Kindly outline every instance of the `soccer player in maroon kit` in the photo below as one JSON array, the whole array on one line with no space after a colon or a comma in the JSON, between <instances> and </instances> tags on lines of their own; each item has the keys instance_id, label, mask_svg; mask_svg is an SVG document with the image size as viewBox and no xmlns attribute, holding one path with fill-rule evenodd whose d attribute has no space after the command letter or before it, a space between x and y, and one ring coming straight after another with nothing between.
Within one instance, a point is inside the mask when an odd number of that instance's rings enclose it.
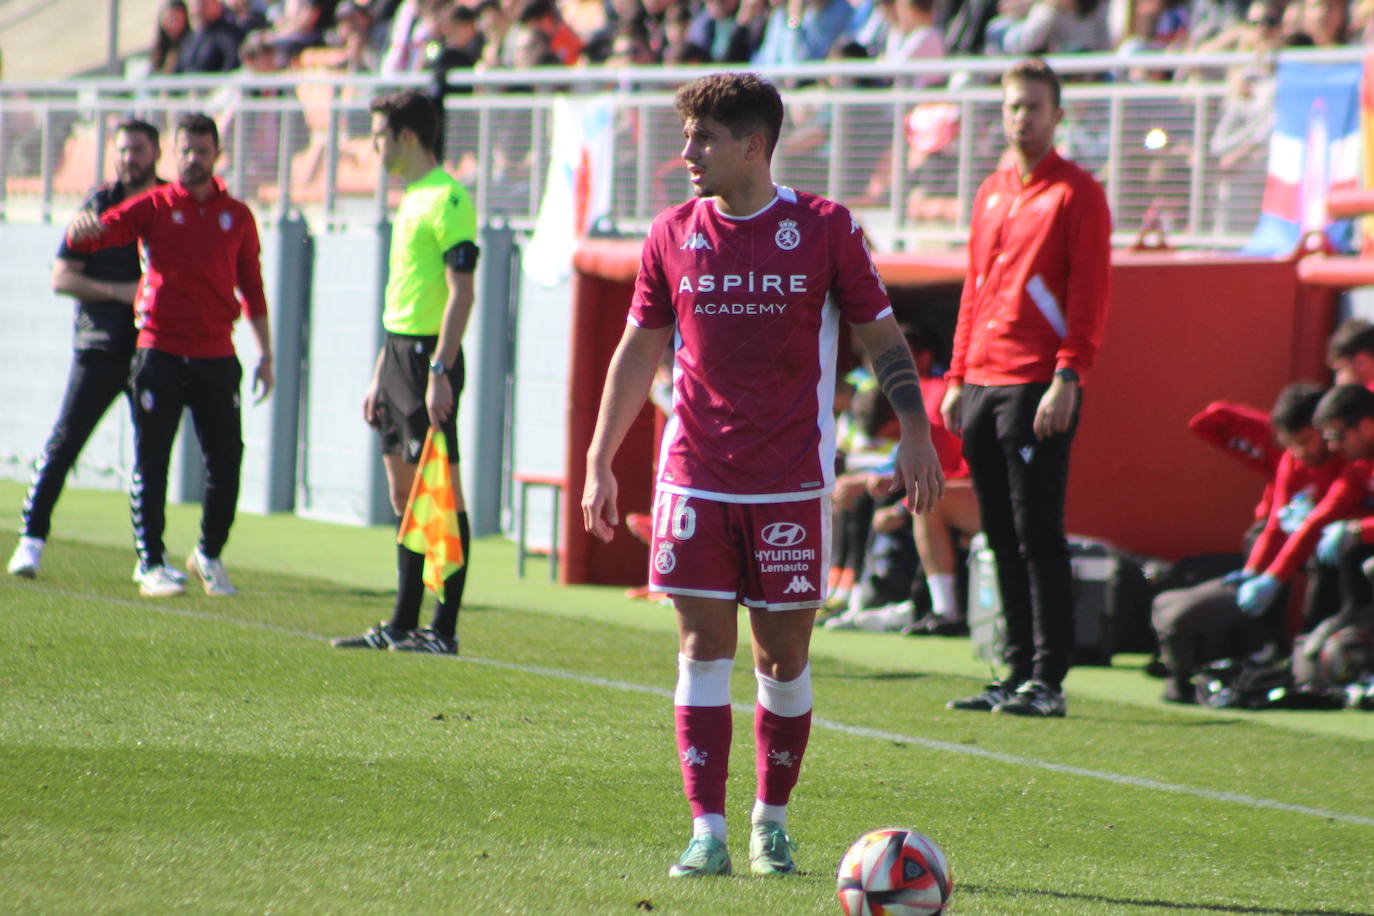
<instances>
[{"instance_id":1,"label":"soccer player in maroon kit","mask_svg":"<svg viewBox=\"0 0 1374 916\"><path fill-rule=\"evenodd\" d=\"M682 778L693 817L693 839L669 875L687 877L731 872L725 832L725 792L732 728L729 686L737 640L738 604L748 607L758 699L755 715L757 792L751 819L750 869L757 874L795 873L785 811L808 740L811 716L809 643L828 568L835 434L832 414L839 322L844 318L867 353L902 426L893 489L905 489L910 509L924 513L943 494L943 477L930 438L916 368L860 229L845 208L816 196L773 185L770 162L784 115L777 89L752 74L706 76L681 88L675 101L686 141L682 151L696 198L659 214L645 243L626 330L612 360L591 445L582 508L587 531L606 542L619 522L611 460L646 398L666 345L674 346L674 413L663 434L655 501L650 586L673 597L680 632L675 717Z\"/></svg>"},{"instance_id":2,"label":"soccer player in maroon kit","mask_svg":"<svg viewBox=\"0 0 1374 916\"><path fill-rule=\"evenodd\" d=\"M140 567L137 576L142 594L161 598L185 591L178 575L165 564L163 537L168 466L171 448L184 406L190 406L208 477L203 502L201 540L186 564L211 596L236 593L219 558L234 518L238 496L242 453L240 398L242 371L231 339L232 327L241 311L246 313L260 352L252 387L261 402L273 387L272 350L259 258L260 246L255 221L247 205L229 195L213 169L221 150L215 121L202 114L186 114L177 123L174 147L179 179L97 216L85 211L69 227L67 237L72 250L84 253L141 240L148 261L136 311L140 328L130 381L134 401L135 466L131 489L131 508Z\"/></svg>"}]
</instances>

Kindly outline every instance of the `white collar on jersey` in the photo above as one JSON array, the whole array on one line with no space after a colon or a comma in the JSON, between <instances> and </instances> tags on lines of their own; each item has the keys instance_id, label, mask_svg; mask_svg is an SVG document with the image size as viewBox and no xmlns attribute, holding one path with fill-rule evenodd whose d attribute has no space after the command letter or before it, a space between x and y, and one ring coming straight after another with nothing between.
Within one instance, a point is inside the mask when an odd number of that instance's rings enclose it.
<instances>
[{"instance_id":1,"label":"white collar on jersey","mask_svg":"<svg viewBox=\"0 0 1374 916\"><path fill-rule=\"evenodd\" d=\"M751 214L740 216L734 216L722 213L719 209L718 201L713 198L711 203L717 214L723 218L738 221L750 220L769 210L780 199L789 203L797 203L796 193L792 188L774 184L775 196L759 210Z\"/></svg>"}]
</instances>

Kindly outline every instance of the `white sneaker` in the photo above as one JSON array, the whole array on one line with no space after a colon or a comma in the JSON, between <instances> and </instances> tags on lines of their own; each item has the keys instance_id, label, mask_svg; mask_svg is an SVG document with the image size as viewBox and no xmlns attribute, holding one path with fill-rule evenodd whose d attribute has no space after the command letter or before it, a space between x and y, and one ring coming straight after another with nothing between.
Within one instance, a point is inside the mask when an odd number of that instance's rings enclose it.
<instances>
[{"instance_id":1,"label":"white sneaker","mask_svg":"<svg viewBox=\"0 0 1374 916\"><path fill-rule=\"evenodd\" d=\"M45 540L24 535L20 537L13 554L8 563L7 572L11 575L32 579L36 577L40 567L42 554L45 546Z\"/></svg>"},{"instance_id":2,"label":"white sneaker","mask_svg":"<svg viewBox=\"0 0 1374 916\"><path fill-rule=\"evenodd\" d=\"M149 597L169 597L184 594L185 588L179 578L173 575L173 570L163 564L141 570L139 576L140 594Z\"/></svg>"},{"instance_id":3,"label":"white sneaker","mask_svg":"<svg viewBox=\"0 0 1374 916\"><path fill-rule=\"evenodd\" d=\"M853 624L858 629L876 632L897 632L914 621L914 602L906 601L861 612L854 617Z\"/></svg>"},{"instance_id":4,"label":"white sneaker","mask_svg":"<svg viewBox=\"0 0 1374 916\"><path fill-rule=\"evenodd\" d=\"M206 594L212 596L232 596L237 594L237 590L231 583L221 559L206 557L198 547L187 560L187 568L194 578L200 581Z\"/></svg>"},{"instance_id":5,"label":"white sneaker","mask_svg":"<svg viewBox=\"0 0 1374 916\"><path fill-rule=\"evenodd\" d=\"M177 582L184 585L187 579L187 575L169 565L164 564L163 568L168 577ZM143 571L140 561L136 560L132 570L131 581L136 584L140 584Z\"/></svg>"},{"instance_id":6,"label":"white sneaker","mask_svg":"<svg viewBox=\"0 0 1374 916\"><path fill-rule=\"evenodd\" d=\"M850 608L839 614L824 621L823 628L829 630L844 630L855 629L855 619L861 612L857 612Z\"/></svg>"}]
</instances>

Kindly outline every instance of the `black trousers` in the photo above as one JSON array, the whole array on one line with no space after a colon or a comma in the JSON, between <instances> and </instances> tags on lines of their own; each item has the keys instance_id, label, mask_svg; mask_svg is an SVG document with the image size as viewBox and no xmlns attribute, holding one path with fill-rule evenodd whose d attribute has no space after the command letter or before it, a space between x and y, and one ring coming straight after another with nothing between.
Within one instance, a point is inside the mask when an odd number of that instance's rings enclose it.
<instances>
[{"instance_id":1,"label":"black trousers","mask_svg":"<svg viewBox=\"0 0 1374 916\"><path fill-rule=\"evenodd\" d=\"M189 407L204 459L207 480L202 505L200 549L210 558L218 557L227 540L234 519L239 490L242 453L240 402L241 367L236 357L207 359L185 358L154 349L139 349L134 357L131 382L134 404L135 466L131 488L131 508L136 550L144 566L162 564L164 557L165 503L171 450L184 407Z\"/></svg>"},{"instance_id":2,"label":"black trousers","mask_svg":"<svg viewBox=\"0 0 1374 916\"><path fill-rule=\"evenodd\" d=\"M1071 443L1077 427L1080 404L1076 406L1070 430L1039 441L1032 430L1035 414L1048 383L1008 386L965 386L961 405L964 431L963 453L969 465L988 543L995 555L1006 630L1004 658L1010 667L1009 680L1016 682L1036 678L1058 689L1070 666L1074 645L1074 608L1072 572L1064 525L1064 510Z\"/></svg>"},{"instance_id":3,"label":"black trousers","mask_svg":"<svg viewBox=\"0 0 1374 916\"><path fill-rule=\"evenodd\" d=\"M30 537L46 539L50 531L52 513L64 487L65 481L89 438L111 404L119 395L128 393L130 354L126 351L118 352L94 349L81 349L74 353L62 404L50 436L36 465L33 479L22 510L22 533Z\"/></svg>"}]
</instances>

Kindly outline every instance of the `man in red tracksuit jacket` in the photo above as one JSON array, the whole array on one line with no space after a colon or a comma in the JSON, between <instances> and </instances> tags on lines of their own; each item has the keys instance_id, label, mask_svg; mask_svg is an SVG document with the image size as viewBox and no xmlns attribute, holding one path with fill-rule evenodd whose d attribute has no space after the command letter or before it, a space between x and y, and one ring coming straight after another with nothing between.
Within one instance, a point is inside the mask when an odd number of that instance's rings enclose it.
<instances>
[{"instance_id":1,"label":"man in red tracksuit jacket","mask_svg":"<svg viewBox=\"0 0 1374 916\"><path fill-rule=\"evenodd\" d=\"M139 332L131 373L135 434L135 465L131 488L131 507L139 566L136 576L142 594L161 598L183 592L182 577L166 565L163 540L168 463L183 407L190 406L207 473L200 543L186 565L211 596L235 594L219 556L233 522L238 496L242 450L240 404L241 369L231 338L233 324L242 310L247 315L260 352L252 386L260 402L273 387L272 351L259 258L260 248L255 221L246 205L229 195L213 169L220 152L218 130L213 120L202 114L188 114L179 119L174 144L179 180L97 215L83 211L69 227L67 238L72 251L86 252L141 241L148 263L135 308Z\"/></svg>"},{"instance_id":2,"label":"man in red tracksuit jacket","mask_svg":"<svg viewBox=\"0 0 1374 916\"><path fill-rule=\"evenodd\" d=\"M1101 185L1078 166L1060 157L1054 148L1054 130L1062 118L1059 79L1044 62L1034 58L1015 64L1003 77L1003 127L1010 146L1002 168L984 181L974 201L969 245L970 265L963 292L942 414L951 432L961 432L986 536L995 556L1006 630L1004 657L1010 673L977 695L950 702L949 707L1033 716L1063 716L1067 710L1061 687L1074 649L1072 573L1063 520L1070 448L1080 410L1082 375L1092 364L1101 341L1109 296L1111 222Z\"/></svg>"}]
</instances>

